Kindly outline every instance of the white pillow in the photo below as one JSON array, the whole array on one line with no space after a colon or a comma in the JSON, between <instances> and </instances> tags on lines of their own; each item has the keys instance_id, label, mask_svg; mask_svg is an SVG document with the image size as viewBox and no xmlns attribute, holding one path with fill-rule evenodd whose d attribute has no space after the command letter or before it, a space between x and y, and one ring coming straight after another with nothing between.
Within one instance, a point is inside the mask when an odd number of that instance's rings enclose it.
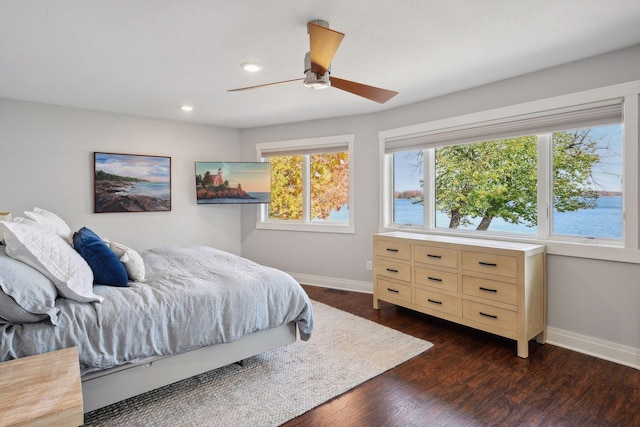
<instances>
[{"instance_id":1,"label":"white pillow","mask_svg":"<svg viewBox=\"0 0 640 427\"><path fill-rule=\"evenodd\" d=\"M72 231L65 221L55 214L49 211L35 207L32 212L24 211L25 215L34 221L50 230L61 237L70 244L73 238L73 233Z\"/></svg>"},{"instance_id":2,"label":"white pillow","mask_svg":"<svg viewBox=\"0 0 640 427\"><path fill-rule=\"evenodd\" d=\"M4 222L0 224L3 229L6 248L6 253L11 257L23 262L39 271L53 282L61 296L80 302L91 302L95 301L102 302L103 297L93 294L93 274L91 269L84 259L68 244L60 237L48 231L42 227L25 223L10 223Z\"/></svg>"},{"instance_id":3,"label":"white pillow","mask_svg":"<svg viewBox=\"0 0 640 427\"><path fill-rule=\"evenodd\" d=\"M138 252L120 243L112 242L107 239L103 239L105 242L116 255L124 265L129 279L139 282L145 282L145 266L142 258Z\"/></svg>"}]
</instances>

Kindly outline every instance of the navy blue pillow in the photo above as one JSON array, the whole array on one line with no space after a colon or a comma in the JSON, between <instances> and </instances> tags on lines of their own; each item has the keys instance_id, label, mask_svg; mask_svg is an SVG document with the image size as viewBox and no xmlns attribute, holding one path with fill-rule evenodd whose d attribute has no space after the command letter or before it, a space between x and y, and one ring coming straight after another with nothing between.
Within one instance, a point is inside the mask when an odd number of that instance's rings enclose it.
<instances>
[{"instance_id":1,"label":"navy blue pillow","mask_svg":"<svg viewBox=\"0 0 640 427\"><path fill-rule=\"evenodd\" d=\"M115 254L94 232L84 226L74 234L73 239L74 248L85 260L89 265L94 275L94 282L98 284L125 287L128 286L128 277L124 265Z\"/></svg>"}]
</instances>

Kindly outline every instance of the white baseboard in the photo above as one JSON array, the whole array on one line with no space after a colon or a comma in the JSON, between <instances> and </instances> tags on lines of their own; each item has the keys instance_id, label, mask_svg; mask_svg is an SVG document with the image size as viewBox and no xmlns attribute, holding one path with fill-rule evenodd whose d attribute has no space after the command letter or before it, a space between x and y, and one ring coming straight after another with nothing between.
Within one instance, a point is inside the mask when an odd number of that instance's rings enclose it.
<instances>
[{"instance_id":1,"label":"white baseboard","mask_svg":"<svg viewBox=\"0 0 640 427\"><path fill-rule=\"evenodd\" d=\"M640 349L635 348L572 332L551 327L547 327L547 343L553 345L589 355L640 370ZM373 294L373 283L369 282L310 275L299 273L288 273L300 283L335 289L353 291Z\"/></svg>"},{"instance_id":2,"label":"white baseboard","mask_svg":"<svg viewBox=\"0 0 640 427\"><path fill-rule=\"evenodd\" d=\"M320 276L309 275L300 273L288 273L297 281L303 284L314 285L328 288L345 290L366 293L373 294L373 282L368 282Z\"/></svg>"},{"instance_id":3,"label":"white baseboard","mask_svg":"<svg viewBox=\"0 0 640 427\"><path fill-rule=\"evenodd\" d=\"M627 346L572 332L551 327L547 327L547 343L589 355L640 370L640 349Z\"/></svg>"}]
</instances>

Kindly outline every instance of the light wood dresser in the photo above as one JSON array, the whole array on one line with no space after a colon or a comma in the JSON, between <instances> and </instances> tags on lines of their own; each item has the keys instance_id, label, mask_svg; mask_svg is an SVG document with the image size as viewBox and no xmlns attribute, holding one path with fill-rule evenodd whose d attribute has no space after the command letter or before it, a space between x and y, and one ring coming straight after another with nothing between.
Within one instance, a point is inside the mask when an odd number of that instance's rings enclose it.
<instances>
[{"instance_id":1,"label":"light wood dresser","mask_svg":"<svg viewBox=\"0 0 640 427\"><path fill-rule=\"evenodd\" d=\"M77 347L66 349L18 359L0 363L0 426L79 426L84 424L83 401Z\"/></svg>"},{"instance_id":2,"label":"light wood dresser","mask_svg":"<svg viewBox=\"0 0 640 427\"><path fill-rule=\"evenodd\" d=\"M512 339L517 340L517 355L523 358L528 358L528 341L533 338L544 344L546 337L546 252L543 245L526 244L469 238L427 235L397 232L374 234L374 308L378 309L381 300L464 325Z\"/></svg>"}]
</instances>

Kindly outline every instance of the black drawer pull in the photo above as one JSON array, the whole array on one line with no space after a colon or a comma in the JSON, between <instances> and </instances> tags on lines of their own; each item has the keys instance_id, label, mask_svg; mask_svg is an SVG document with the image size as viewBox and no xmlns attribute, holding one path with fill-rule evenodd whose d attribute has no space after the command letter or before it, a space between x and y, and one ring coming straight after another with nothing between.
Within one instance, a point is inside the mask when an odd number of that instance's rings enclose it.
<instances>
[{"instance_id":1,"label":"black drawer pull","mask_svg":"<svg viewBox=\"0 0 640 427\"><path fill-rule=\"evenodd\" d=\"M497 267L497 264L495 263L491 263L479 261L478 263L483 266L493 267Z\"/></svg>"},{"instance_id":2,"label":"black drawer pull","mask_svg":"<svg viewBox=\"0 0 640 427\"><path fill-rule=\"evenodd\" d=\"M398 271L399 270L395 269L386 268L386 271L393 273L398 273Z\"/></svg>"},{"instance_id":3,"label":"black drawer pull","mask_svg":"<svg viewBox=\"0 0 640 427\"><path fill-rule=\"evenodd\" d=\"M497 315L493 315L481 312L479 312L480 315L494 319L497 319L498 317Z\"/></svg>"},{"instance_id":4,"label":"black drawer pull","mask_svg":"<svg viewBox=\"0 0 640 427\"><path fill-rule=\"evenodd\" d=\"M496 293L498 292L497 289L492 289L483 287L479 287L480 290L482 291Z\"/></svg>"},{"instance_id":5,"label":"black drawer pull","mask_svg":"<svg viewBox=\"0 0 640 427\"><path fill-rule=\"evenodd\" d=\"M440 259L443 257L439 255L437 255L427 254L427 257L431 258Z\"/></svg>"},{"instance_id":6,"label":"black drawer pull","mask_svg":"<svg viewBox=\"0 0 640 427\"><path fill-rule=\"evenodd\" d=\"M434 300L430 299L427 299L428 302L440 305L442 305L442 303L443 302Z\"/></svg>"},{"instance_id":7,"label":"black drawer pull","mask_svg":"<svg viewBox=\"0 0 640 427\"><path fill-rule=\"evenodd\" d=\"M399 293L399 290L391 289L392 288L387 288L387 291L394 293Z\"/></svg>"},{"instance_id":8,"label":"black drawer pull","mask_svg":"<svg viewBox=\"0 0 640 427\"><path fill-rule=\"evenodd\" d=\"M429 276L426 278L431 281L442 282L442 279Z\"/></svg>"},{"instance_id":9,"label":"black drawer pull","mask_svg":"<svg viewBox=\"0 0 640 427\"><path fill-rule=\"evenodd\" d=\"M386 251L391 252L393 252L396 253L400 251L397 249L390 248L386 248Z\"/></svg>"}]
</instances>

